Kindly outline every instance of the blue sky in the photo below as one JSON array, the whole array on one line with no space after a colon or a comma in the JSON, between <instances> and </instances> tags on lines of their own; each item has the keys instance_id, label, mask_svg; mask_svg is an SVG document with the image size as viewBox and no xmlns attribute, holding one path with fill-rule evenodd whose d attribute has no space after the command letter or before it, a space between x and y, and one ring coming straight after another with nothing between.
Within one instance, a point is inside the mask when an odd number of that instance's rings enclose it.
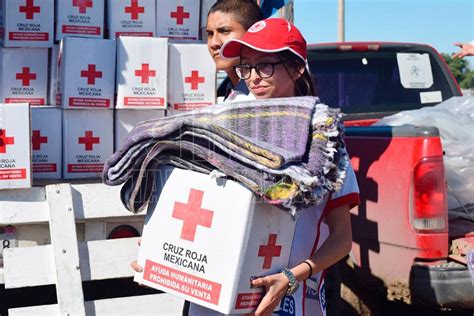
<instances>
[{"instance_id":1,"label":"blue sky","mask_svg":"<svg viewBox=\"0 0 474 316\"><path fill-rule=\"evenodd\" d=\"M365 41L369 40L388 41L399 41L430 44L440 52L449 53L458 51L457 47L452 44L456 42L469 42L474 40L474 0L345 0L345 35L346 41ZM338 0L294 0L294 23L302 32L308 43L331 42L337 41L337 14ZM472 56L469 60L471 68L474 68L474 59Z\"/></svg>"}]
</instances>

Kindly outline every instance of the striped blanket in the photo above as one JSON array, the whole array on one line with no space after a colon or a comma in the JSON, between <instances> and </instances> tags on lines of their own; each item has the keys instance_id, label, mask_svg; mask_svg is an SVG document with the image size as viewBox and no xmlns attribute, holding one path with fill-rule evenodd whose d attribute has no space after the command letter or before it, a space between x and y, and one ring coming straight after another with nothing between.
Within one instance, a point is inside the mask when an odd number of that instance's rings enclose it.
<instances>
[{"instance_id":1,"label":"striped blanket","mask_svg":"<svg viewBox=\"0 0 474 316\"><path fill-rule=\"evenodd\" d=\"M168 117L142 122L128 134L121 149L114 153L104 167L103 180L108 185L117 185L125 183L122 189L122 201L128 210L135 213L141 211L146 205L152 193L155 173L163 163L198 172L210 173L216 170L246 186L266 202L274 204L295 215L297 211L309 205L322 203L327 193L337 191L342 184L348 162L343 141L343 130L340 111L319 103L319 99L312 97L279 98L218 105L193 111L176 116Z\"/></svg>"}]
</instances>

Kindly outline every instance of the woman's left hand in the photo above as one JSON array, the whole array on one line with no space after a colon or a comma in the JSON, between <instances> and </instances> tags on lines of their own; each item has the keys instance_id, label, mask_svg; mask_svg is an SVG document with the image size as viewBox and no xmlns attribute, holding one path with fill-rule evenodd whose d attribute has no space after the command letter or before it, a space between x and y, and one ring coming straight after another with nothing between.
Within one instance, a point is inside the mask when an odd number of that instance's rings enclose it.
<instances>
[{"instance_id":1,"label":"woman's left hand","mask_svg":"<svg viewBox=\"0 0 474 316\"><path fill-rule=\"evenodd\" d=\"M287 277L282 273L277 273L279 274L274 274L253 280L252 283L255 286L262 287L266 287L266 293L255 311L255 315L260 316L271 315L274 310L278 305L286 293L288 287L289 281Z\"/></svg>"}]
</instances>

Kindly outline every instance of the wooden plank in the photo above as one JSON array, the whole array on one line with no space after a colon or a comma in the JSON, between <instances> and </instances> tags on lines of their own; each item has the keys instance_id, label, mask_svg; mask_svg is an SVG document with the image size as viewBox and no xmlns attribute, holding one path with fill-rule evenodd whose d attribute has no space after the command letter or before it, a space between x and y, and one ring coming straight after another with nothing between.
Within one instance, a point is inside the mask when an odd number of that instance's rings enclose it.
<instances>
[{"instance_id":1,"label":"wooden plank","mask_svg":"<svg viewBox=\"0 0 474 316\"><path fill-rule=\"evenodd\" d=\"M49 219L49 211L44 187L35 187L28 189L18 189L0 190L0 225L13 225L21 223L47 223Z\"/></svg>"},{"instance_id":2,"label":"wooden plank","mask_svg":"<svg viewBox=\"0 0 474 316\"><path fill-rule=\"evenodd\" d=\"M120 200L120 186L112 187L100 183L71 184L72 190L73 203L76 220L107 218L118 218L137 217L144 216L144 214L134 214L126 210ZM0 190L0 225L8 225L38 223L46 223L49 219L49 207L46 195L46 189L49 187L54 187L59 184L55 184L44 187L35 187L28 189L20 189ZM68 185L65 183L59 185Z\"/></svg>"},{"instance_id":3,"label":"wooden plank","mask_svg":"<svg viewBox=\"0 0 474 316\"><path fill-rule=\"evenodd\" d=\"M78 184L72 185L76 214L76 219L87 219L115 217L143 216L144 214L137 215L132 213L125 209L120 199L120 192L121 186L116 186L112 187L101 184Z\"/></svg>"},{"instance_id":4,"label":"wooden plank","mask_svg":"<svg viewBox=\"0 0 474 316\"><path fill-rule=\"evenodd\" d=\"M56 289L59 307L61 315L68 314L72 314L85 315L84 299L82 287L78 246L71 188L69 184L59 184L45 187L50 211L50 231L56 271Z\"/></svg>"},{"instance_id":5,"label":"wooden plank","mask_svg":"<svg viewBox=\"0 0 474 316\"><path fill-rule=\"evenodd\" d=\"M54 284L56 280L56 276L52 246L50 245L45 245L41 246L26 247L14 248L9 248L4 251L4 278L5 288L17 288L41 285Z\"/></svg>"},{"instance_id":6,"label":"wooden plank","mask_svg":"<svg viewBox=\"0 0 474 316\"><path fill-rule=\"evenodd\" d=\"M86 314L99 316L102 315L174 315L181 315L184 301L179 298L165 293L157 294L108 299L85 302ZM59 309L58 305L45 305L39 306L9 309L9 316L49 315L59 315Z\"/></svg>"},{"instance_id":7,"label":"wooden plank","mask_svg":"<svg viewBox=\"0 0 474 316\"><path fill-rule=\"evenodd\" d=\"M79 253L81 260L81 276L83 281L111 279L117 278L130 277L134 275L133 271L129 265L131 261L136 260L138 253L137 238L120 239L93 241L85 243L79 243ZM56 276L52 246L50 245L21 248L14 248L8 249L5 253L5 273L4 275L6 288L18 288L28 286L37 286L50 284L54 284L56 280Z\"/></svg>"}]
</instances>

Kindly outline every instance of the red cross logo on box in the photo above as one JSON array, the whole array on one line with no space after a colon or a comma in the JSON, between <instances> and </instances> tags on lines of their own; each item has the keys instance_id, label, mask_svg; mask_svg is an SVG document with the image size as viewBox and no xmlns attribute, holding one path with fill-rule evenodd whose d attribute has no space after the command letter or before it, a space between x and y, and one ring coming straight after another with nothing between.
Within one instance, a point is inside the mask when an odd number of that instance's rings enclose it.
<instances>
[{"instance_id":1,"label":"red cross logo on box","mask_svg":"<svg viewBox=\"0 0 474 316\"><path fill-rule=\"evenodd\" d=\"M142 64L142 68L140 69L135 70L135 76L140 77L141 77L141 83L146 84L150 83L149 82L149 78L151 77L155 77L156 75L156 71L154 70L149 69L149 64Z\"/></svg>"},{"instance_id":2,"label":"red cross logo on box","mask_svg":"<svg viewBox=\"0 0 474 316\"><path fill-rule=\"evenodd\" d=\"M125 13L130 13L131 15L131 19L134 20L138 20L139 18L139 14L145 12L145 8L138 5L138 0L131 0L131 4L129 7L125 7Z\"/></svg>"},{"instance_id":3,"label":"red cross logo on box","mask_svg":"<svg viewBox=\"0 0 474 316\"><path fill-rule=\"evenodd\" d=\"M84 144L85 146L85 150L88 151L92 151L93 149L93 145L95 144L99 144L100 142L100 137L94 137L93 135L93 131L85 131L85 136L83 137L79 137L78 139L78 143L80 144Z\"/></svg>"},{"instance_id":4,"label":"red cross logo on box","mask_svg":"<svg viewBox=\"0 0 474 316\"><path fill-rule=\"evenodd\" d=\"M79 13L84 14L86 13L87 9L88 8L92 8L93 6L93 1L91 0L73 0L73 6L79 8Z\"/></svg>"},{"instance_id":5,"label":"red cross logo on box","mask_svg":"<svg viewBox=\"0 0 474 316\"><path fill-rule=\"evenodd\" d=\"M81 77L87 78L87 84L91 85L95 85L96 78L102 78L102 71L97 71L96 69L96 65L92 64L89 64L87 70L82 70L81 73Z\"/></svg>"},{"instance_id":6,"label":"red cross logo on box","mask_svg":"<svg viewBox=\"0 0 474 316\"><path fill-rule=\"evenodd\" d=\"M210 228L212 223L213 213L215 212L205 209L201 208L203 197L204 192L196 189L191 189L190 192L187 204L179 202L175 202L172 217L183 221L183 225L181 233L181 238L193 242L195 237L197 225L202 226Z\"/></svg>"},{"instance_id":7,"label":"red cross logo on box","mask_svg":"<svg viewBox=\"0 0 474 316\"><path fill-rule=\"evenodd\" d=\"M29 67L23 67L21 73L16 73L16 79L22 81L22 86L30 86L30 81L32 80L36 80L36 76L37 77L35 73L31 73Z\"/></svg>"},{"instance_id":8,"label":"red cross logo on box","mask_svg":"<svg viewBox=\"0 0 474 316\"><path fill-rule=\"evenodd\" d=\"M39 130L33 130L32 133L32 149L35 150L41 150L41 144L48 143L48 137L45 136L41 136L41 131Z\"/></svg>"},{"instance_id":9,"label":"red cross logo on box","mask_svg":"<svg viewBox=\"0 0 474 316\"><path fill-rule=\"evenodd\" d=\"M278 234L270 234L268 240L268 244L266 245L260 245L258 253L258 257L264 257L263 265L263 269L270 269L272 264L273 257L280 257L281 253L282 246L280 245L276 245L277 235Z\"/></svg>"},{"instance_id":10,"label":"red cross logo on box","mask_svg":"<svg viewBox=\"0 0 474 316\"><path fill-rule=\"evenodd\" d=\"M190 13L188 12L184 12L184 7L182 6L177 6L177 8L176 12L171 12L170 14L171 18L175 18L176 20L176 24L179 25L183 25L184 21L184 19L186 19L190 18Z\"/></svg>"},{"instance_id":11,"label":"red cross logo on box","mask_svg":"<svg viewBox=\"0 0 474 316\"><path fill-rule=\"evenodd\" d=\"M24 13L26 13L26 19L28 19L30 20L34 18L34 13L40 13L41 9L41 7L39 6L35 6L34 4L34 0L26 0L26 2L25 6L20 6L19 8L19 12Z\"/></svg>"},{"instance_id":12,"label":"red cross logo on box","mask_svg":"<svg viewBox=\"0 0 474 316\"><path fill-rule=\"evenodd\" d=\"M189 77L185 77L185 83L191 83L191 90L197 90L198 88L199 83L203 83L205 82L205 78L199 76L199 72L195 70L194 70L192 71L191 72L191 76Z\"/></svg>"},{"instance_id":13,"label":"red cross logo on box","mask_svg":"<svg viewBox=\"0 0 474 316\"><path fill-rule=\"evenodd\" d=\"M7 137L6 134L6 130L4 129L0 129L0 153L6 153L6 146L9 145L14 145L14 137Z\"/></svg>"}]
</instances>

